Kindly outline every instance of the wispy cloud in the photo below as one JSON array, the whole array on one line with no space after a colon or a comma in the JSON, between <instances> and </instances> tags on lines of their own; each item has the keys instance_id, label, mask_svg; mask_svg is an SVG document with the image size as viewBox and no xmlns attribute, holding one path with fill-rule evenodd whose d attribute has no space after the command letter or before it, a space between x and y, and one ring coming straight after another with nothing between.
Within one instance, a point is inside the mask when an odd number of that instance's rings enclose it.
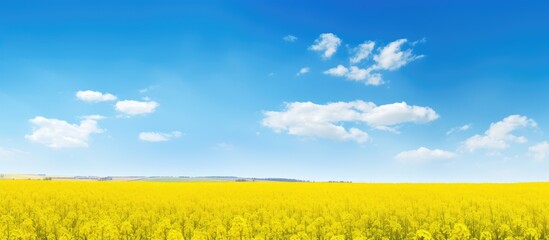
<instances>
[{"instance_id":1,"label":"wispy cloud","mask_svg":"<svg viewBox=\"0 0 549 240\"><path fill-rule=\"evenodd\" d=\"M363 82L367 85L380 85L384 83L382 72L385 71L393 71L398 69L417 59L424 57L424 55L414 55L411 48L403 49L403 46L409 41L406 39L400 39L390 43L383 47L379 47L374 54L375 41L366 41L350 51L354 54L348 59L351 65L347 67L343 65L339 65L323 72L326 74L337 77L343 77L354 81ZM372 54L374 55L369 62L368 60L363 68L357 65L369 59ZM416 44L408 44L410 47Z\"/></svg>"},{"instance_id":2,"label":"wispy cloud","mask_svg":"<svg viewBox=\"0 0 549 240\"><path fill-rule=\"evenodd\" d=\"M141 132L138 137L140 140L150 142L163 142L172 140L178 138L182 136L182 133L178 131L175 131L170 133L154 132Z\"/></svg>"},{"instance_id":3,"label":"wispy cloud","mask_svg":"<svg viewBox=\"0 0 549 240\"><path fill-rule=\"evenodd\" d=\"M402 162L409 163L422 163L437 159L449 159L454 158L458 155L452 152L436 149L431 150L431 149L425 147L421 147L415 150L405 151L401 152L395 156L395 160L396 159Z\"/></svg>"},{"instance_id":4,"label":"wispy cloud","mask_svg":"<svg viewBox=\"0 0 549 240\"><path fill-rule=\"evenodd\" d=\"M383 84L383 80L381 74L377 73L372 73L373 68L364 69L354 66L349 67L351 68L347 68L343 65L339 65L335 67L324 71L324 74L340 77L345 77L350 80L356 81L363 82L367 85L379 85Z\"/></svg>"},{"instance_id":5,"label":"wispy cloud","mask_svg":"<svg viewBox=\"0 0 549 240\"><path fill-rule=\"evenodd\" d=\"M456 127L455 127L451 129L446 132L446 135L450 135L457 132L465 131L470 129L472 125L471 124L467 124L462 126Z\"/></svg>"},{"instance_id":6,"label":"wispy cloud","mask_svg":"<svg viewBox=\"0 0 549 240\"><path fill-rule=\"evenodd\" d=\"M152 85L154 86L150 86L145 88L139 89L139 93L146 93L150 92L150 91L158 88L158 86L156 85Z\"/></svg>"},{"instance_id":7,"label":"wispy cloud","mask_svg":"<svg viewBox=\"0 0 549 240\"><path fill-rule=\"evenodd\" d=\"M17 149L12 149L0 147L0 161L5 160L17 160L25 157L26 156L30 155L30 153Z\"/></svg>"},{"instance_id":8,"label":"wispy cloud","mask_svg":"<svg viewBox=\"0 0 549 240\"><path fill-rule=\"evenodd\" d=\"M529 155L533 157L534 159L538 161L542 161L546 159L547 156L549 156L549 142L545 141L544 141L529 147L528 151Z\"/></svg>"},{"instance_id":9,"label":"wispy cloud","mask_svg":"<svg viewBox=\"0 0 549 240\"><path fill-rule=\"evenodd\" d=\"M293 35L287 35L283 37L283 40L289 42L294 42L298 40L298 37L297 37Z\"/></svg>"}]
</instances>

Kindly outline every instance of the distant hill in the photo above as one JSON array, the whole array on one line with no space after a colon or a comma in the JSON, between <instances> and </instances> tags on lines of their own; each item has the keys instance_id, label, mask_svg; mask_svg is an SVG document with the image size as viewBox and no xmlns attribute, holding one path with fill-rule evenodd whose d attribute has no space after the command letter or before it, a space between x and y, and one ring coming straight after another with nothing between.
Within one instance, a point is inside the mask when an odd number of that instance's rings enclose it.
<instances>
[{"instance_id":1,"label":"distant hill","mask_svg":"<svg viewBox=\"0 0 549 240\"><path fill-rule=\"evenodd\" d=\"M162 182L225 182L229 181L242 182L252 182L256 181L267 182L308 182L303 180L282 178L245 178L233 176L208 176L190 177L184 176L186 177L170 177L162 176L160 177L151 177L140 179L141 181Z\"/></svg>"},{"instance_id":2,"label":"distant hill","mask_svg":"<svg viewBox=\"0 0 549 240\"><path fill-rule=\"evenodd\" d=\"M4 179L9 180L9 179L14 180L41 180L46 178L46 175L44 174L0 174L0 179Z\"/></svg>"},{"instance_id":3,"label":"distant hill","mask_svg":"<svg viewBox=\"0 0 549 240\"><path fill-rule=\"evenodd\" d=\"M307 182L309 181L295 179L281 178L245 178L234 176L199 176L195 177L187 176L108 176L104 177L96 176L52 176L44 174L0 174L0 180L65 180L88 181L136 181L159 182L232 182L254 182L258 181L263 182Z\"/></svg>"}]
</instances>

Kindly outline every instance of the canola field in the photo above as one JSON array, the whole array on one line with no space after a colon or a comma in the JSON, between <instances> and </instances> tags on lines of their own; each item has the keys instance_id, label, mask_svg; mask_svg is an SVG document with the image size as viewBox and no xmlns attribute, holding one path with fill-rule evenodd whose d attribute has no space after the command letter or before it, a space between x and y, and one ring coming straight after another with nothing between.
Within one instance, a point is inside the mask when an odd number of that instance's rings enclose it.
<instances>
[{"instance_id":1,"label":"canola field","mask_svg":"<svg viewBox=\"0 0 549 240\"><path fill-rule=\"evenodd\" d=\"M549 184L538 183L518 184L379 184L323 183L218 182L212 183L96 182L61 181L7 181L0 181L0 239L328 239L503 239L549 239Z\"/></svg>"}]
</instances>

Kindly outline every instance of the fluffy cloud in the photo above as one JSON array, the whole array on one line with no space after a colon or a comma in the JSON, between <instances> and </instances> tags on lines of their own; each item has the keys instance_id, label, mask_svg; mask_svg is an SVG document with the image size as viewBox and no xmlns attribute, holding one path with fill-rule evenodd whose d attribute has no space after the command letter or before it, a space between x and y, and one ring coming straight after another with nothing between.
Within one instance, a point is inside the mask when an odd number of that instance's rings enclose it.
<instances>
[{"instance_id":1,"label":"fluffy cloud","mask_svg":"<svg viewBox=\"0 0 549 240\"><path fill-rule=\"evenodd\" d=\"M355 66L354 65L347 67L340 65L324 71L325 74L338 77L344 77L351 80L363 82L367 85L380 85L384 83L382 74L379 71L390 71L398 69L410 62L423 57L423 55L414 55L411 49L402 50L402 46L408 41L405 39L400 39L390 43L383 47L378 49L377 53L373 57L373 61L364 68ZM370 56L375 46L375 43L371 41L366 41L353 50L354 54L350 59L350 64L357 64Z\"/></svg>"},{"instance_id":2,"label":"fluffy cloud","mask_svg":"<svg viewBox=\"0 0 549 240\"><path fill-rule=\"evenodd\" d=\"M77 91L76 96L79 100L87 102L96 102L113 101L117 100L117 97L111 94L98 92L96 91L87 90L85 91Z\"/></svg>"},{"instance_id":3,"label":"fluffy cloud","mask_svg":"<svg viewBox=\"0 0 549 240\"><path fill-rule=\"evenodd\" d=\"M324 71L324 74L340 77L345 77L351 80L363 82L367 85L379 85L383 83L382 75L378 73L371 73L372 68L364 69L354 66L349 67L351 68L347 68L342 65L337 65L339 66Z\"/></svg>"},{"instance_id":4,"label":"fluffy cloud","mask_svg":"<svg viewBox=\"0 0 549 240\"><path fill-rule=\"evenodd\" d=\"M544 141L530 147L529 147L528 151L530 156L539 161L541 161L545 159L549 154L549 143L546 141Z\"/></svg>"},{"instance_id":5,"label":"fluffy cloud","mask_svg":"<svg viewBox=\"0 0 549 240\"><path fill-rule=\"evenodd\" d=\"M318 39L316 39L314 43L309 49L315 51L322 52L322 56L325 60L326 59L330 58L337 50L341 43L341 39L340 39L335 35L332 33L325 33L320 35Z\"/></svg>"},{"instance_id":6,"label":"fluffy cloud","mask_svg":"<svg viewBox=\"0 0 549 240\"><path fill-rule=\"evenodd\" d=\"M183 134L179 131L175 131L171 133L151 132L141 132L139 135L139 139L143 141L152 142L160 142L169 141L173 139L178 138Z\"/></svg>"},{"instance_id":7,"label":"fluffy cloud","mask_svg":"<svg viewBox=\"0 0 549 240\"><path fill-rule=\"evenodd\" d=\"M305 74L307 74L310 70L310 68L308 67L303 67L303 69L302 67L296 75L299 76Z\"/></svg>"},{"instance_id":8,"label":"fluffy cloud","mask_svg":"<svg viewBox=\"0 0 549 240\"><path fill-rule=\"evenodd\" d=\"M71 124L65 121L56 119L50 119L40 116L34 118L29 121L34 125L33 133L25 136L28 140L39 143L51 148L62 148L83 147L87 147L88 145L89 136L93 133L100 133L103 131L97 126L97 121L101 120L103 117L96 115L84 117L80 124Z\"/></svg>"},{"instance_id":9,"label":"fluffy cloud","mask_svg":"<svg viewBox=\"0 0 549 240\"><path fill-rule=\"evenodd\" d=\"M294 42L298 40L299 39L295 36L291 35L286 35L288 36L284 36L283 39L285 41L290 42Z\"/></svg>"},{"instance_id":10,"label":"fluffy cloud","mask_svg":"<svg viewBox=\"0 0 549 240\"><path fill-rule=\"evenodd\" d=\"M516 136L511 133L519 128L532 127L536 127L537 123L535 121L524 116L516 115L510 115L501 121L491 124L488 130L482 135L475 135L471 137L464 142L464 147L468 150L472 152L479 149L502 150L508 148L510 142L519 143L524 143L528 140L523 136Z\"/></svg>"},{"instance_id":11,"label":"fluffy cloud","mask_svg":"<svg viewBox=\"0 0 549 240\"><path fill-rule=\"evenodd\" d=\"M345 75L348 79L356 81L360 81L365 82L366 85L379 85L383 83L383 80L381 74L377 73L373 73L372 74L371 69L372 68L366 69L359 68L355 66L351 66L349 72Z\"/></svg>"},{"instance_id":12,"label":"fluffy cloud","mask_svg":"<svg viewBox=\"0 0 549 240\"><path fill-rule=\"evenodd\" d=\"M355 66L351 66L349 69L348 73L345 76L349 79L357 81L360 81L366 79L370 76L371 69L362 69Z\"/></svg>"},{"instance_id":13,"label":"fluffy cloud","mask_svg":"<svg viewBox=\"0 0 549 240\"><path fill-rule=\"evenodd\" d=\"M353 49L354 54L355 55L350 58L350 62L353 64L356 64L360 62L365 59L367 59L373 50L375 46L375 42L371 41L366 41L358 46L357 48Z\"/></svg>"},{"instance_id":14,"label":"fluffy cloud","mask_svg":"<svg viewBox=\"0 0 549 240\"><path fill-rule=\"evenodd\" d=\"M438 149L431 150L431 149L425 147L421 147L416 150L404 151L396 155L394 159L405 162L416 162L414 163L425 162L430 160L439 159L448 159L453 158L457 156L455 153Z\"/></svg>"},{"instance_id":15,"label":"fluffy cloud","mask_svg":"<svg viewBox=\"0 0 549 240\"><path fill-rule=\"evenodd\" d=\"M403 101L399 103L395 103L377 106L373 105L371 109L365 109L362 116L365 121L366 122L375 127L381 127L381 128L407 122L420 123L426 123L438 119L438 114L432 109L428 107L414 106L409 105Z\"/></svg>"},{"instance_id":16,"label":"fluffy cloud","mask_svg":"<svg viewBox=\"0 0 549 240\"><path fill-rule=\"evenodd\" d=\"M154 112L159 105L157 102L153 101L139 101L129 100L125 100L123 101L118 101L115 106L115 109L120 112L129 115L142 115Z\"/></svg>"},{"instance_id":17,"label":"fluffy cloud","mask_svg":"<svg viewBox=\"0 0 549 240\"><path fill-rule=\"evenodd\" d=\"M471 124L467 124L462 126L456 127L455 127L447 131L446 134L447 135L454 134L452 133L463 131L469 130L471 128Z\"/></svg>"},{"instance_id":18,"label":"fluffy cloud","mask_svg":"<svg viewBox=\"0 0 549 240\"><path fill-rule=\"evenodd\" d=\"M341 124L345 122L356 123L364 123L377 129L394 131L393 126L400 124L409 122L418 123L424 123L432 121L439 118L435 111L427 107L411 106L403 102L376 106L375 103L360 101L330 103L323 105L310 102L295 102L286 104L284 111L270 111L264 112L264 118L261 125L272 129L276 132L286 132L291 135L295 135L308 137L333 139L346 141L351 140L361 143L368 140L368 134L364 131L356 127L346 128Z\"/></svg>"},{"instance_id":19,"label":"fluffy cloud","mask_svg":"<svg viewBox=\"0 0 549 240\"><path fill-rule=\"evenodd\" d=\"M329 75L341 77L341 76L345 76L349 71L346 67L342 65L338 65L337 67L332 68L325 71L324 70L324 74L328 74Z\"/></svg>"},{"instance_id":20,"label":"fluffy cloud","mask_svg":"<svg viewBox=\"0 0 549 240\"><path fill-rule=\"evenodd\" d=\"M373 58L376 63L374 66L375 69L391 70L395 70L400 68L404 66L410 62L423 57L423 55L414 55L411 49L402 50L402 45L407 42L407 39L400 39L390 43L381 49L379 53L373 56Z\"/></svg>"}]
</instances>

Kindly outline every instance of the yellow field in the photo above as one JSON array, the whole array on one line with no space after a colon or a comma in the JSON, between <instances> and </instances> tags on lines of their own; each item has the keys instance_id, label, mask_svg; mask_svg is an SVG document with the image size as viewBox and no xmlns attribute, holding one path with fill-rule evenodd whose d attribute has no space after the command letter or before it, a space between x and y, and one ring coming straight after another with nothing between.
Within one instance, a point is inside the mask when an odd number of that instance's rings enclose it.
<instances>
[{"instance_id":1,"label":"yellow field","mask_svg":"<svg viewBox=\"0 0 549 240\"><path fill-rule=\"evenodd\" d=\"M0 239L474 239L549 239L549 184L356 184L322 183L161 183L139 182L11 181L0 181Z\"/></svg>"}]
</instances>

